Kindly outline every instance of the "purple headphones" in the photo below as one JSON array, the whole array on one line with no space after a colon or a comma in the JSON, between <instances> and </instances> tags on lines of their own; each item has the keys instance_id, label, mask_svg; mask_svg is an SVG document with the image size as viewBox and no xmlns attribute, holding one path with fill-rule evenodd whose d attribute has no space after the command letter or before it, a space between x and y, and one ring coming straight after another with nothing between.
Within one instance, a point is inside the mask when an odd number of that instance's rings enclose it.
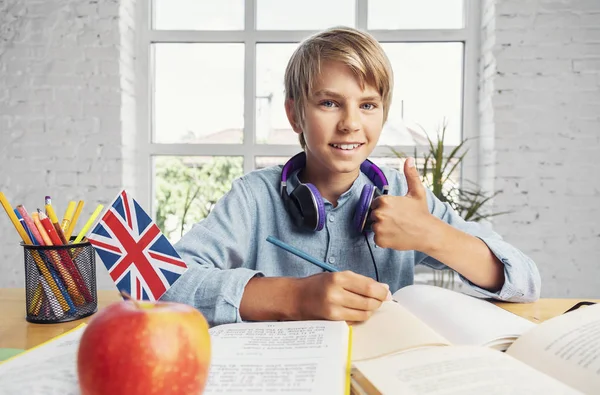
<instances>
[{"instance_id":1,"label":"purple headphones","mask_svg":"<svg viewBox=\"0 0 600 395\"><path fill-rule=\"evenodd\" d=\"M301 183L288 195L286 187L288 176L297 170L304 168L306 163L305 153L301 152L290 159L283 167L281 176L280 193L286 208L296 225L308 230L319 231L323 229L325 221L325 212L323 199L315 186L309 183ZM369 228L370 224L368 217L372 200L379 196L388 194L389 188L387 179L381 170L374 163L367 159L361 164L360 169L375 185L368 184L363 187L360 198L353 217L353 227L360 233Z\"/></svg>"}]
</instances>

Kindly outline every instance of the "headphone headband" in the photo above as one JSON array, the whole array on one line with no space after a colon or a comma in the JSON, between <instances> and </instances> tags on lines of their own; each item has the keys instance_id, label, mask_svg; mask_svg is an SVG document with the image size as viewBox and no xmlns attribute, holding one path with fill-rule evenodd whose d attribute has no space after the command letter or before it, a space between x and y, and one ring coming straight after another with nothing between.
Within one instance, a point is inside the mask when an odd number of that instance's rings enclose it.
<instances>
[{"instance_id":1,"label":"headphone headband","mask_svg":"<svg viewBox=\"0 0 600 395\"><path fill-rule=\"evenodd\" d=\"M288 160L284 166L282 170L281 177L281 182L286 182L290 174L296 170L300 169L305 167L306 161L306 156L304 152L300 152Z\"/></svg>"},{"instance_id":2,"label":"headphone headband","mask_svg":"<svg viewBox=\"0 0 600 395\"><path fill-rule=\"evenodd\" d=\"M378 188L382 191L389 189L387 179L379 167L374 164L373 162L367 159L360 165L361 172L365 174L374 184Z\"/></svg>"}]
</instances>

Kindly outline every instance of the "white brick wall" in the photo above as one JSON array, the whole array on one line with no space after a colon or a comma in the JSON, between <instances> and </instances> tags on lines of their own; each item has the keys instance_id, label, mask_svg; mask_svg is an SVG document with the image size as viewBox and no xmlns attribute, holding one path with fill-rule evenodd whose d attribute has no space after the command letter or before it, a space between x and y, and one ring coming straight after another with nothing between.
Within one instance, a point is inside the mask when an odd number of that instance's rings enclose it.
<instances>
[{"instance_id":1,"label":"white brick wall","mask_svg":"<svg viewBox=\"0 0 600 395\"><path fill-rule=\"evenodd\" d=\"M130 131L135 128L135 105L133 91L134 0L115 1L67 0L2 0L0 4L0 190L4 192L12 205L23 204L31 211L43 206L44 195L51 195L59 216L64 212L68 200L86 200L81 221L85 221L98 203L108 203L123 185L123 175L129 167L123 165L123 158L131 156L121 141L122 131ZM0 218L0 287L24 286L23 254L18 235L3 212ZM112 286L106 270L101 268L98 279L100 288Z\"/></svg>"},{"instance_id":2,"label":"white brick wall","mask_svg":"<svg viewBox=\"0 0 600 395\"><path fill-rule=\"evenodd\" d=\"M495 188L505 191L495 199L495 211L514 210L513 214L498 217L494 222L495 229L535 259L542 274L542 297L600 297L600 163L597 159L600 155L600 0L564 0L484 0L482 23L482 56L480 94L482 175L494 181Z\"/></svg>"},{"instance_id":3,"label":"white brick wall","mask_svg":"<svg viewBox=\"0 0 600 395\"><path fill-rule=\"evenodd\" d=\"M135 98L136 80L136 37L135 32L136 8L136 0L120 0L119 19L119 28L121 40L119 63L119 69L116 71L120 77L121 97L121 140L123 147L122 153L123 169L123 187L132 193L138 188L141 176L138 164L144 162L138 159L139 152L137 148L139 130L136 120L136 102Z\"/></svg>"},{"instance_id":4,"label":"white brick wall","mask_svg":"<svg viewBox=\"0 0 600 395\"><path fill-rule=\"evenodd\" d=\"M505 190L495 201L495 210L514 210L514 214L498 217L494 223L500 233L535 259L543 275L543 296L600 297L600 165L594 160L600 153L600 0L482 0L482 53L480 65L481 174L484 187ZM121 187L136 188L136 164L135 67L135 0L2 0L0 5L0 190L5 192L13 205L23 202L30 210L41 206L44 195L51 194L59 211L63 211L68 200L86 199L87 205L82 217L89 216L96 203L107 203ZM0 287L23 285L22 254L16 234L5 215L0 213ZM113 287L104 270L99 270L99 287Z\"/></svg>"}]
</instances>

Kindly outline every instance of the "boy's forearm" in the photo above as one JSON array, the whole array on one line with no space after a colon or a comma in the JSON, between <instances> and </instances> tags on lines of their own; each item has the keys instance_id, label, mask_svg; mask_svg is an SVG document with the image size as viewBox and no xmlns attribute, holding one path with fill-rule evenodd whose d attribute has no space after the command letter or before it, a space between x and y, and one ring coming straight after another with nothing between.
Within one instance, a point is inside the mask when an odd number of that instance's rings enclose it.
<instances>
[{"instance_id":1,"label":"boy's forearm","mask_svg":"<svg viewBox=\"0 0 600 395\"><path fill-rule=\"evenodd\" d=\"M504 283L504 265L499 261L482 240L457 229L433 216L433 225L423 252L450 267L478 286L493 292L499 291Z\"/></svg>"},{"instance_id":2,"label":"boy's forearm","mask_svg":"<svg viewBox=\"0 0 600 395\"><path fill-rule=\"evenodd\" d=\"M296 299L294 291L296 288L297 279L286 277L253 277L246 285L240 305L240 315L244 321L292 320L295 319L296 305L295 307Z\"/></svg>"}]
</instances>

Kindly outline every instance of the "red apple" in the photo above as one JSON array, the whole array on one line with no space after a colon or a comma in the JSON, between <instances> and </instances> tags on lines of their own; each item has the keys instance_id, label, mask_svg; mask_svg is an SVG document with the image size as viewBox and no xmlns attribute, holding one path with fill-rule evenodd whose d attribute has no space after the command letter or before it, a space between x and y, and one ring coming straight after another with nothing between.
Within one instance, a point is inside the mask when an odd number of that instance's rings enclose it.
<instances>
[{"instance_id":1,"label":"red apple","mask_svg":"<svg viewBox=\"0 0 600 395\"><path fill-rule=\"evenodd\" d=\"M190 306L177 303L137 301L128 300L110 305L99 312L89 323L82 336L78 351L77 365L79 382L82 395L129 395L200 394L205 387L210 363L211 348L207 322L199 311Z\"/></svg>"}]
</instances>

